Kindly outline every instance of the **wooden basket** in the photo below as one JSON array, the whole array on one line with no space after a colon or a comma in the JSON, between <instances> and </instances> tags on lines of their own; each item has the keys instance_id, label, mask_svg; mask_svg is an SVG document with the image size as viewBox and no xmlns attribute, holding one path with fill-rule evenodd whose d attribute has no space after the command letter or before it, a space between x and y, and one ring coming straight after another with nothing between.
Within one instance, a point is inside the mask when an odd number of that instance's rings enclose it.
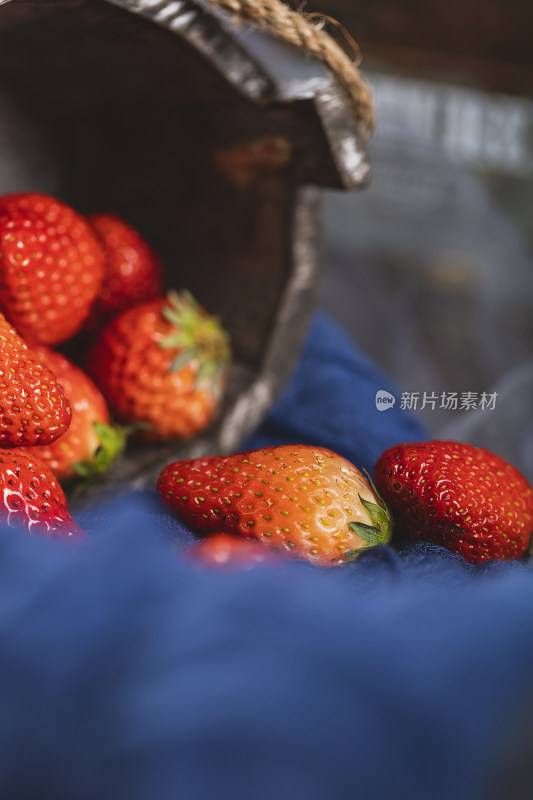
<instances>
[{"instance_id":1,"label":"wooden basket","mask_svg":"<svg viewBox=\"0 0 533 800\"><path fill-rule=\"evenodd\" d=\"M21 126L19 157L24 161L24 180L1 180L7 169L0 153L0 192L36 190L57 195L81 211L115 210L138 228L163 257L169 286L189 289L210 312L216 313L230 333L235 358L225 405L215 424L204 435L187 442L143 446L119 463L110 478L111 484L143 485L171 458L234 450L264 417L294 366L313 307L319 266L319 187L354 188L364 183L369 174L360 131L339 87L327 78L279 86L239 42L226 23L203 2L162 0L0 0L0 90L17 111L13 123ZM47 151L47 169L32 171L36 138Z\"/></svg>"}]
</instances>

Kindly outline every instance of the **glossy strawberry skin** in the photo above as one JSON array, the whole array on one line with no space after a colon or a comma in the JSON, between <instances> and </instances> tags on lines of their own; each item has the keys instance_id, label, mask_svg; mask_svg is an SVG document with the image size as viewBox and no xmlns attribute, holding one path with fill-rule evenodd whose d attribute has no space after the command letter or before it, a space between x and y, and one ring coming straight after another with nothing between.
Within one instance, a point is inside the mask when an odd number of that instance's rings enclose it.
<instances>
[{"instance_id":1,"label":"glossy strawberry skin","mask_svg":"<svg viewBox=\"0 0 533 800\"><path fill-rule=\"evenodd\" d=\"M146 438L159 439L188 438L204 430L213 418L218 408L226 373L225 365L213 381L199 381L198 359L191 357L177 369L173 369L173 362L180 353L180 348L166 348L164 341L173 334L173 326L163 315L169 304L164 296L129 309L112 319L103 330L90 350L86 362L87 370L104 395L113 414L122 423L147 425Z\"/></svg>"},{"instance_id":2,"label":"glossy strawberry skin","mask_svg":"<svg viewBox=\"0 0 533 800\"><path fill-rule=\"evenodd\" d=\"M400 444L384 452L376 463L375 478L378 489L391 509L398 534L407 538L426 541L444 546L473 563L494 559L508 560L519 558L527 551L533 527L533 489L525 478L508 462L484 449L453 441L431 441Z\"/></svg>"},{"instance_id":3,"label":"glossy strawberry skin","mask_svg":"<svg viewBox=\"0 0 533 800\"><path fill-rule=\"evenodd\" d=\"M70 515L64 493L54 476L47 466L36 457L27 453L21 448L0 451L0 523L27 530L33 534L66 538L79 538L85 534Z\"/></svg>"},{"instance_id":4,"label":"glossy strawberry skin","mask_svg":"<svg viewBox=\"0 0 533 800\"><path fill-rule=\"evenodd\" d=\"M139 232L115 214L109 213L90 214L87 218L103 249L105 259L104 276L101 287L93 312L97 318L121 311L131 306L151 300L162 293L162 268L158 257Z\"/></svg>"},{"instance_id":5,"label":"glossy strawberry skin","mask_svg":"<svg viewBox=\"0 0 533 800\"><path fill-rule=\"evenodd\" d=\"M328 567L352 560L356 552L369 546L369 542L350 527L353 522L372 527L374 521L361 501L380 503L365 477L349 461L324 448L299 445L288 445L227 456L216 456L176 462L168 465L160 474L157 486L163 501L193 530L205 534L217 531L233 533L318 565ZM387 543L390 533L384 529L373 543Z\"/></svg>"},{"instance_id":6,"label":"glossy strawberry skin","mask_svg":"<svg viewBox=\"0 0 533 800\"><path fill-rule=\"evenodd\" d=\"M44 461L58 478L64 479L76 475L74 465L79 462L90 461L101 444L94 423L109 425L109 412L104 397L87 374L63 355L42 345L32 348L40 361L53 371L69 399L72 415L70 427L62 436L50 444L27 448L27 451Z\"/></svg>"},{"instance_id":7,"label":"glossy strawberry skin","mask_svg":"<svg viewBox=\"0 0 533 800\"><path fill-rule=\"evenodd\" d=\"M0 313L0 447L46 445L63 435L69 427L71 420L71 409L62 387L56 380L55 376L18 335Z\"/></svg>"},{"instance_id":8,"label":"glossy strawberry skin","mask_svg":"<svg viewBox=\"0 0 533 800\"><path fill-rule=\"evenodd\" d=\"M276 554L257 542L224 533L213 533L209 538L199 541L187 549L184 554L186 558L200 566L236 570L248 569L259 564L276 564L281 561Z\"/></svg>"},{"instance_id":9,"label":"glossy strawberry skin","mask_svg":"<svg viewBox=\"0 0 533 800\"><path fill-rule=\"evenodd\" d=\"M89 314L91 306L99 291L103 274L104 258L102 250L91 228L82 216L64 203L50 196L37 193L20 193L0 197L0 308L20 335L31 344L38 343L53 345L66 340L76 334Z\"/></svg>"}]
</instances>

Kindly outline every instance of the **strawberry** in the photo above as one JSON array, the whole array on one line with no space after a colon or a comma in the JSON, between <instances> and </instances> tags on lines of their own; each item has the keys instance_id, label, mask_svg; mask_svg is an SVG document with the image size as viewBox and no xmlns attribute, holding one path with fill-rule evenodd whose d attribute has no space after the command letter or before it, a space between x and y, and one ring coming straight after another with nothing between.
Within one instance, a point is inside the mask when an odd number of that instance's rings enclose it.
<instances>
[{"instance_id":1,"label":"strawberry","mask_svg":"<svg viewBox=\"0 0 533 800\"><path fill-rule=\"evenodd\" d=\"M214 456L170 463L160 474L157 486L163 500L191 529L205 534L215 531L230 532L259 542L321 566L332 566L352 560L360 552L373 545L386 543L390 536L389 514L367 479L349 461L325 448L300 445L284 445L270 449L264 449L227 456Z\"/></svg>"},{"instance_id":2,"label":"strawberry","mask_svg":"<svg viewBox=\"0 0 533 800\"><path fill-rule=\"evenodd\" d=\"M36 193L11 194L0 198L0 308L17 330L28 342L52 345L70 338L81 328L99 291L103 273L103 253L94 233L84 218L66 204L50 196Z\"/></svg>"},{"instance_id":3,"label":"strawberry","mask_svg":"<svg viewBox=\"0 0 533 800\"><path fill-rule=\"evenodd\" d=\"M94 317L101 318L161 295L162 289L162 269L159 259L140 234L117 215L110 213L91 214L87 218L103 249L105 258L104 276L99 295L93 309Z\"/></svg>"},{"instance_id":4,"label":"strawberry","mask_svg":"<svg viewBox=\"0 0 533 800\"><path fill-rule=\"evenodd\" d=\"M123 451L126 438L125 429L110 425L109 413L105 399L90 377L63 355L43 345L33 348L38 358L52 370L68 396L72 411L72 419L69 429L58 439L46 446L41 445L27 449L47 464L57 478L64 479L79 475L89 478L105 472L118 455Z\"/></svg>"},{"instance_id":5,"label":"strawberry","mask_svg":"<svg viewBox=\"0 0 533 800\"><path fill-rule=\"evenodd\" d=\"M422 540L442 545L475 564L490 559L517 559L527 551L533 527L533 489L517 469L500 457L482 448L454 441L431 441L400 444L385 451L376 464L376 485L390 507L399 532L409 538Z\"/></svg>"},{"instance_id":6,"label":"strawberry","mask_svg":"<svg viewBox=\"0 0 533 800\"><path fill-rule=\"evenodd\" d=\"M145 435L155 439L182 438L197 434L208 425L217 410L225 383L229 356L229 348L226 336L217 320L205 312L188 293L170 293L168 298L159 298L127 310L112 319L100 334L88 353L87 368L106 398L113 413L123 423L141 423L150 429Z\"/></svg>"},{"instance_id":7,"label":"strawberry","mask_svg":"<svg viewBox=\"0 0 533 800\"><path fill-rule=\"evenodd\" d=\"M69 427L71 419L71 408L60 384L58 384L53 373L46 367L0 314L0 447L36 445L45 445L63 435Z\"/></svg>"},{"instance_id":8,"label":"strawberry","mask_svg":"<svg viewBox=\"0 0 533 800\"><path fill-rule=\"evenodd\" d=\"M22 449L17 449L0 451L0 522L9 526L22 528L45 536L80 537L83 533L68 511L65 495L53 474L46 465L33 455Z\"/></svg>"},{"instance_id":9,"label":"strawberry","mask_svg":"<svg viewBox=\"0 0 533 800\"><path fill-rule=\"evenodd\" d=\"M201 566L235 569L244 569L252 567L258 564L275 564L280 560L271 550L254 541L223 533L214 533L207 538L196 543L187 549L184 554L189 559Z\"/></svg>"}]
</instances>

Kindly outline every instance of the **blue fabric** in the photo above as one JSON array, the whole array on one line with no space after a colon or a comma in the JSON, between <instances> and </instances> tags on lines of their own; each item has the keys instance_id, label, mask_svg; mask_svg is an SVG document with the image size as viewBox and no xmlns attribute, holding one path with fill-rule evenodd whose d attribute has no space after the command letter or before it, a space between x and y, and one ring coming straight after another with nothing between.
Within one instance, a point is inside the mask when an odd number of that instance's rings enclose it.
<instances>
[{"instance_id":1,"label":"blue fabric","mask_svg":"<svg viewBox=\"0 0 533 800\"><path fill-rule=\"evenodd\" d=\"M77 516L90 534L84 544L73 547L0 529L0 798L43 800L272 800L471 800L512 796L511 778L519 792L521 756L530 753L533 687L533 578L526 564L493 562L476 568L442 549L421 544L398 552L387 546L364 553L353 565L324 571L297 562L227 574L196 569L179 554L191 534L163 510L154 492L138 492ZM328 445L371 467L380 447L425 434L417 422L396 411L372 413L373 393L388 383L325 318L317 319L298 370L270 418L254 438L255 443L307 440ZM335 394L346 389L347 409Z\"/></svg>"},{"instance_id":2,"label":"blue fabric","mask_svg":"<svg viewBox=\"0 0 533 800\"><path fill-rule=\"evenodd\" d=\"M419 441L427 438L426 431L418 418L401 409L398 403L382 412L376 408L376 392L384 390L399 398L399 390L364 354L357 350L346 334L325 315L320 312L314 320L299 363L289 384L268 418L258 431L244 446L250 448L288 443L319 444L343 455L359 467L371 473L380 454L387 448L401 441Z\"/></svg>"}]
</instances>

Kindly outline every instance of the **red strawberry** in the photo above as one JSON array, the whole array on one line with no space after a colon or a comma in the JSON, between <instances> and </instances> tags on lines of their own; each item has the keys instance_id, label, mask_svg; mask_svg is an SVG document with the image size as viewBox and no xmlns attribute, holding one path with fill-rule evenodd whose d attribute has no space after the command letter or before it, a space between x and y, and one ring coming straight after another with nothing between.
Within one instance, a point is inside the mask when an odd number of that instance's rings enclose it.
<instances>
[{"instance_id":1,"label":"red strawberry","mask_svg":"<svg viewBox=\"0 0 533 800\"><path fill-rule=\"evenodd\" d=\"M226 336L216 319L210 316L186 293L170 293L168 299L160 298L127 310L111 320L101 333L88 355L87 368L106 398L111 409L121 422L145 424L149 429L148 436L161 439L188 437L204 429L209 423L217 410L225 383L229 356L229 348Z\"/></svg>"},{"instance_id":2,"label":"red strawberry","mask_svg":"<svg viewBox=\"0 0 533 800\"><path fill-rule=\"evenodd\" d=\"M59 438L47 446L38 446L26 449L46 463L56 476L61 479L79 475L88 478L105 472L118 455L122 452L126 440L125 430L110 425L109 414L105 399L92 380L85 373L62 354L55 352L44 346L36 346L34 350L40 360L52 370L68 396L72 411L71 427Z\"/></svg>"},{"instance_id":3,"label":"red strawberry","mask_svg":"<svg viewBox=\"0 0 533 800\"><path fill-rule=\"evenodd\" d=\"M78 537L84 534L69 513L64 493L53 474L46 465L37 458L23 450L19 449L0 451L0 522L11 527L20 527L45 536Z\"/></svg>"},{"instance_id":4,"label":"red strawberry","mask_svg":"<svg viewBox=\"0 0 533 800\"><path fill-rule=\"evenodd\" d=\"M158 490L164 502L194 530L204 533L226 531L250 538L321 566L331 566L351 560L363 549L389 541L390 530L388 513L366 478L349 461L324 448L299 445L287 445L269 449L265 449L226 456L215 456L175 462L164 468L158 480Z\"/></svg>"},{"instance_id":5,"label":"red strawberry","mask_svg":"<svg viewBox=\"0 0 533 800\"><path fill-rule=\"evenodd\" d=\"M257 542L223 533L214 533L208 538L194 544L185 551L186 557L202 566L236 569L243 569L252 567L258 564L274 564L280 561L272 551Z\"/></svg>"},{"instance_id":6,"label":"red strawberry","mask_svg":"<svg viewBox=\"0 0 533 800\"><path fill-rule=\"evenodd\" d=\"M103 252L93 232L84 218L64 203L47 195L35 193L10 194L0 198L0 307L19 333L30 343L54 344L70 338L81 328L99 291L103 273Z\"/></svg>"},{"instance_id":7,"label":"red strawberry","mask_svg":"<svg viewBox=\"0 0 533 800\"><path fill-rule=\"evenodd\" d=\"M390 508L398 530L405 536L442 545L473 563L495 558L505 560L519 558L527 551L533 527L533 489L517 469L498 456L482 448L454 441L432 441L400 444L384 452L376 464L376 484Z\"/></svg>"},{"instance_id":8,"label":"red strawberry","mask_svg":"<svg viewBox=\"0 0 533 800\"><path fill-rule=\"evenodd\" d=\"M98 213L87 217L102 246L105 257L104 279L93 312L97 319L161 295L162 291L162 269L159 259L139 233L118 216L110 213Z\"/></svg>"},{"instance_id":9,"label":"red strawberry","mask_svg":"<svg viewBox=\"0 0 533 800\"><path fill-rule=\"evenodd\" d=\"M57 382L53 373L46 367L0 314L0 447L36 445L42 445L50 443L65 433L71 422L71 410L62 388Z\"/></svg>"}]
</instances>

